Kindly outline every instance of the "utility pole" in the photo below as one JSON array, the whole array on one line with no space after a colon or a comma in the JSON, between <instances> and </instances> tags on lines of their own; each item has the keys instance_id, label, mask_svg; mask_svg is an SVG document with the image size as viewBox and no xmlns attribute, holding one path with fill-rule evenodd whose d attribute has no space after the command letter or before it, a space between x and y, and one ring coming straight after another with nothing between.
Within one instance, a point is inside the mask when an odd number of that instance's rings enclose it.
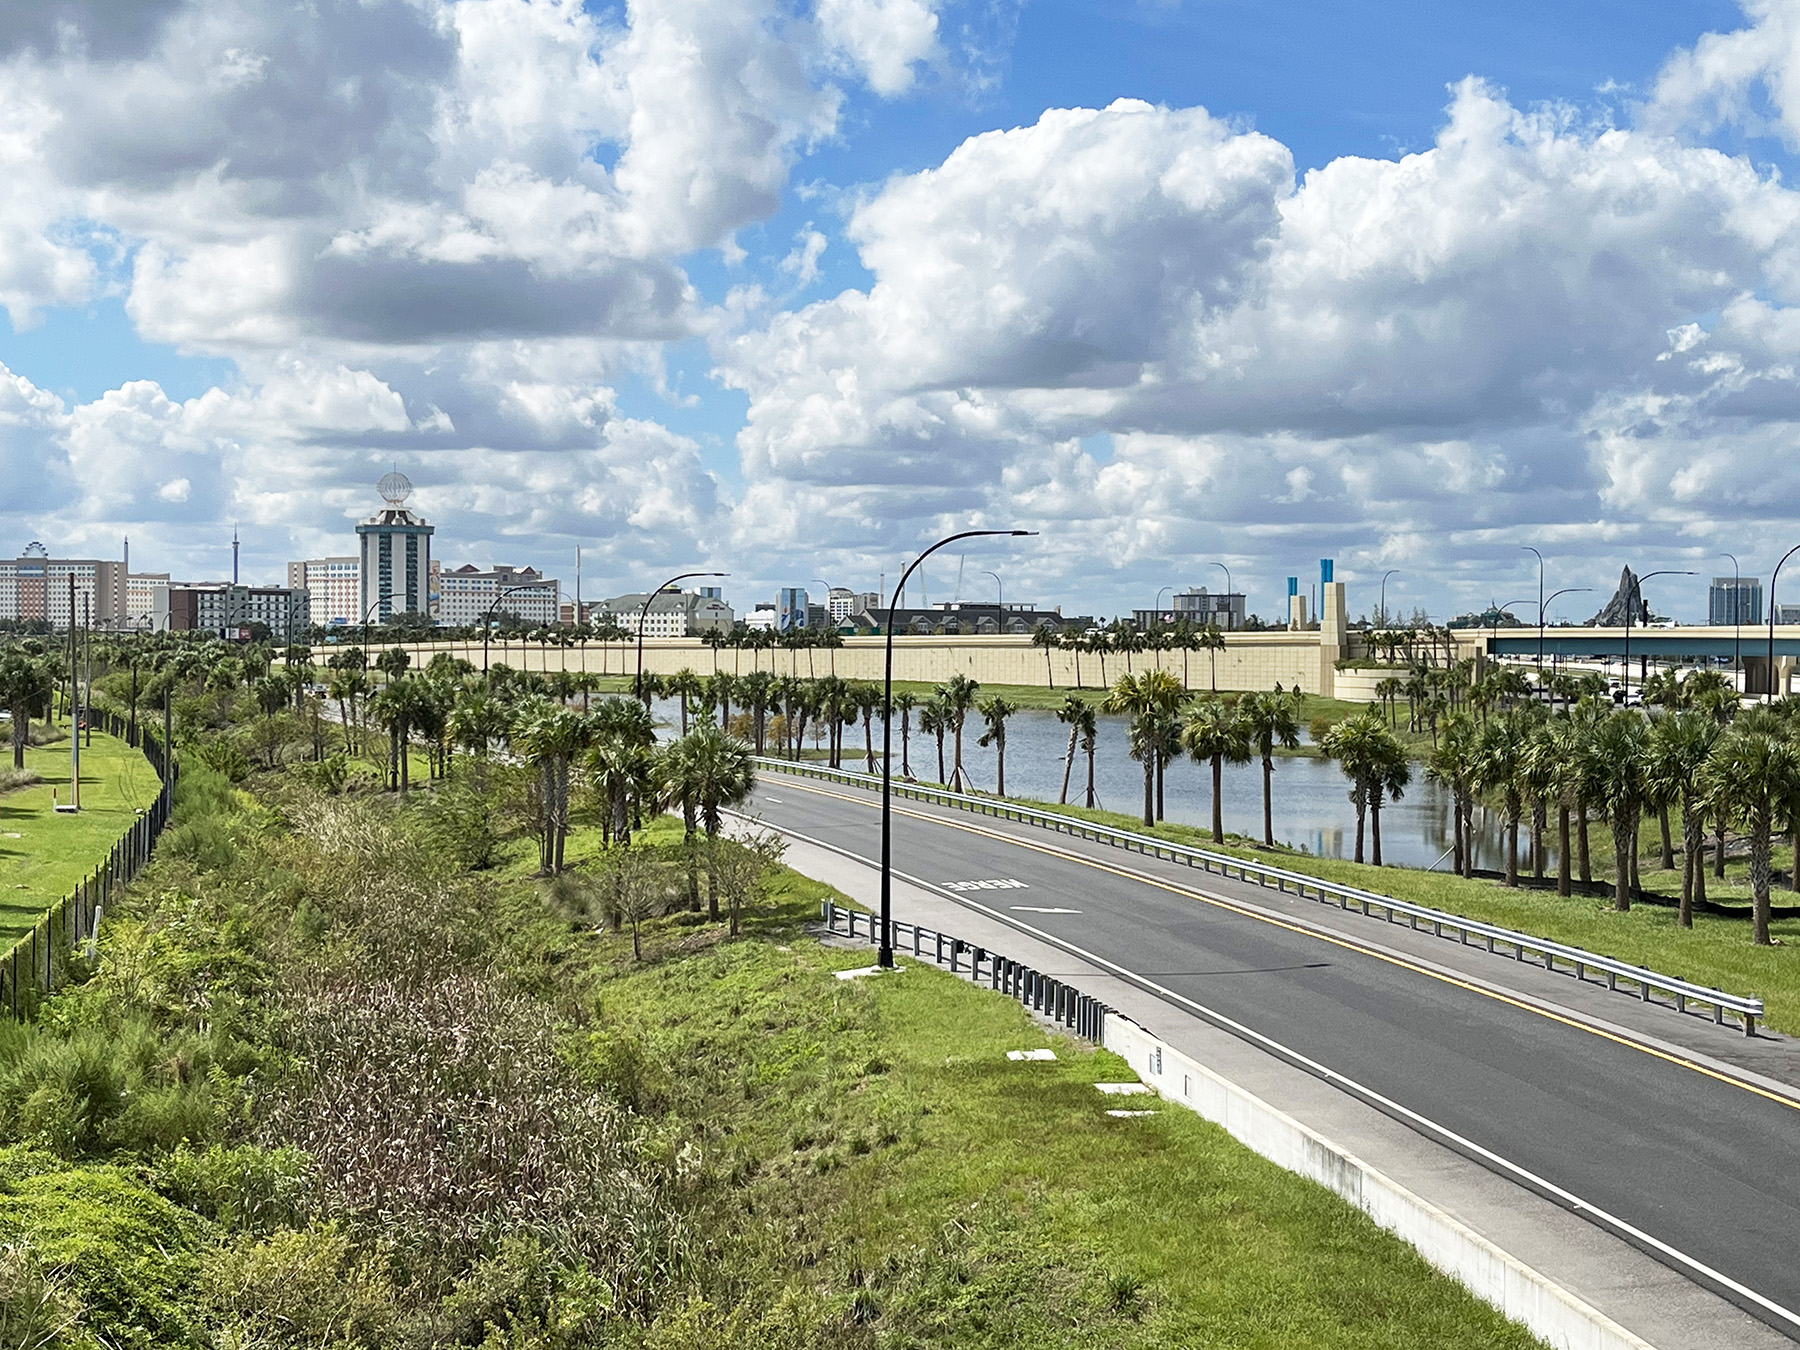
<instances>
[{"instance_id":1,"label":"utility pole","mask_svg":"<svg viewBox=\"0 0 1800 1350\"><path fill-rule=\"evenodd\" d=\"M71 728L71 810L80 811L80 752L81 744L80 721L82 711L78 702L80 695L78 657L78 637L76 603L76 581L72 571L69 577L69 621L70 625L69 660L70 683L69 688Z\"/></svg>"}]
</instances>

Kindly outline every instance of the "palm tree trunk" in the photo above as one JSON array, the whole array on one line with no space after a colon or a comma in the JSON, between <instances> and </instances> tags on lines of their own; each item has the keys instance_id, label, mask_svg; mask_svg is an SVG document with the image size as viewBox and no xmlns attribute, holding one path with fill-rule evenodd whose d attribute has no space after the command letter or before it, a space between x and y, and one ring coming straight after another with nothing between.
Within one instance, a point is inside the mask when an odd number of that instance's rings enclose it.
<instances>
[{"instance_id":1,"label":"palm tree trunk","mask_svg":"<svg viewBox=\"0 0 1800 1350\"><path fill-rule=\"evenodd\" d=\"M996 744L996 761L997 775L996 796L1005 797L1004 763L1004 753L1005 745L1003 739L997 739Z\"/></svg>"},{"instance_id":2,"label":"palm tree trunk","mask_svg":"<svg viewBox=\"0 0 1800 1350\"><path fill-rule=\"evenodd\" d=\"M1370 821L1372 852L1371 856L1372 864L1377 867L1382 866L1381 830L1380 823L1383 792L1378 785L1370 794Z\"/></svg>"},{"instance_id":3,"label":"palm tree trunk","mask_svg":"<svg viewBox=\"0 0 1800 1350\"><path fill-rule=\"evenodd\" d=\"M1800 892L1800 819L1797 819L1792 830L1792 848L1793 854L1792 869L1790 877L1790 891Z\"/></svg>"},{"instance_id":4,"label":"palm tree trunk","mask_svg":"<svg viewBox=\"0 0 1800 1350\"><path fill-rule=\"evenodd\" d=\"M902 775L909 780L913 777L910 767L910 708L903 711L902 730Z\"/></svg>"},{"instance_id":5,"label":"palm tree trunk","mask_svg":"<svg viewBox=\"0 0 1800 1350\"><path fill-rule=\"evenodd\" d=\"M1614 909L1618 912L1628 912L1631 904L1632 852L1629 827L1624 813L1616 811L1612 820L1615 860Z\"/></svg>"},{"instance_id":6,"label":"palm tree trunk","mask_svg":"<svg viewBox=\"0 0 1800 1350\"><path fill-rule=\"evenodd\" d=\"M1505 869L1504 884L1510 888L1516 888L1518 884L1518 829L1520 812L1516 803L1508 800L1504 822L1505 840Z\"/></svg>"},{"instance_id":7,"label":"palm tree trunk","mask_svg":"<svg viewBox=\"0 0 1800 1350\"><path fill-rule=\"evenodd\" d=\"M1464 855L1465 843L1460 799L1453 793L1452 821L1453 825L1453 872L1460 877L1464 872Z\"/></svg>"},{"instance_id":8,"label":"palm tree trunk","mask_svg":"<svg viewBox=\"0 0 1800 1350\"><path fill-rule=\"evenodd\" d=\"M1146 748L1144 760L1144 783L1143 824L1147 827L1153 826L1155 822L1153 813L1154 802L1155 755L1153 750Z\"/></svg>"},{"instance_id":9,"label":"palm tree trunk","mask_svg":"<svg viewBox=\"0 0 1800 1350\"><path fill-rule=\"evenodd\" d=\"M1065 767L1059 797L1059 804L1066 804L1069 784L1072 776L1073 762L1077 744L1077 730L1072 723L1065 760Z\"/></svg>"},{"instance_id":10,"label":"palm tree trunk","mask_svg":"<svg viewBox=\"0 0 1800 1350\"><path fill-rule=\"evenodd\" d=\"M944 732L940 728L936 733L937 766L939 770L939 783L946 783L944 751Z\"/></svg>"},{"instance_id":11,"label":"palm tree trunk","mask_svg":"<svg viewBox=\"0 0 1800 1350\"><path fill-rule=\"evenodd\" d=\"M1578 839L1580 880L1585 885L1591 884L1592 880L1588 807L1583 803L1579 808L1579 820Z\"/></svg>"},{"instance_id":12,"label":"palm tree trunk","mask_svg":"<svg viewBox=\"0 0 1800 1350\"><path fill-rule=\"evenodd\" d=\"M1222 825L1222 755L1214 755L1211 760L1212 778L1212 829L1214 842L1221 844L1225 841Z\"/></svg>"},{"instance_id":13,"label":"palm tree trunk","mask_svg":"<svg viewBox=\"0 0 1800 1350\"><path fill-rule=\"evenodd\" d=\"M1263 779L1263 809L1264 841L1265 845L1272 846L1274 842L1272 835L1272 758L1266 754L1262 757Z\"/></svg>"},{"instance_id":14,"label":"palm tree trunk","mask_svg":"<svg viewBox=\"0 0 1800 1350\"><path fill-rule=\"evenodd\" d=\"M1715 822L1713 872L1715 879L1723 880L1725 873L1727 816L1722 809L1717 815Z\"/></svg>"},{"instance_id":15,"label":"palm tree trunk","mask_svg":"<svg viewBox=\"0 0 1800 1350\"><path fill-rule=\"evenodd\" d=\"M1156 797L1155 810L1156 820L1160 822L1164 819L1165 785L1166 764L1160 752L1156 756ZM1800 838L1799 832L1796 838Z\"/></svg>"},{"instance_id":16,"label":"palm tree trunk","mask_svg":"<svg viewBox=\"0 0 1800 1350\"><path fill-rule=\"evenodd\" d=\"M962 743L963 723L960 715L953 725L954 747L951 789L958 792L966 791L965 777L962 759Z\"/></svg>"},{"instance_id":17,"label":"palm tree trunk","mask_svg":"<svg viewBox=\"0 0 1800 1350\"><path fill-rule=\"evenodd\" d=\"M1666 803L1659 805L1658 812L1661 837L1661 856L1659 862L1659 870L1672 870L1674 865L1674 855L1671 832L1671 825L1668 807Z\"/></svg>"},{"instance_id":18,"label":"palm tree trunk","mask_svg":"<svg viewBox=\"0 0 1800 1350\"><path fill-rule=\"evenodd\" d=\"M1642 896L1642 888L1640 870L1640 860L1641 842L1639 834L1640 826L1639 821L1633 820L1630 832L1631 891L1634 899Z\"/></svg>"},{"instance_id":19,"label":"palm tree trunk","mask_svg":"<svg viewBox=\"0 0 1800 1350\"><path fill-rule=\"evenodd\" d=\"M1094 782L1095 776L1095 754L1094 747L1090 744L1087 748L1087 765L1085 805L1089 810L1096 807L1097 799Z\"/></svg>"},{"instance_id":20,"label":"palm tree trunk","mask_svg":"<svg viewBox=\"0 0 1800 1350\"><path fill-rule=\"evenodd\" d=\"M1772 844L1772 825L1769 807L1761 803L1753 814L1751 825L1750 877L1753 896L1753 942L1759 946L1772 945L1770 935L1770 884Z\"/></svg>"},{"instance_id":21,"label":"palm tree trunk","mask_svg":"<svg viewBox=\"0 0 1800 1350\"><path fill-rule=\"evenodd\" d=\"M1560 805L1558 817L1558 837L1559 849L1557 894L1566 898L1572 894L1571 877L1570 838L1570 811L1567 805Z\"/></svg>"},{"instance_id":22,"label":"palm tree trunk","mask_svg":"<svg viewBox=\"0 0 1800 1350\"><path fill-rule=\"evenodd\" d=\"M1353 790L1352 798L1356 815L1356 826L1353 861L1359 864L1364 862L1365 822L1367 811L1367 789L1359 782Z\"/></svg>"}]
</instances>

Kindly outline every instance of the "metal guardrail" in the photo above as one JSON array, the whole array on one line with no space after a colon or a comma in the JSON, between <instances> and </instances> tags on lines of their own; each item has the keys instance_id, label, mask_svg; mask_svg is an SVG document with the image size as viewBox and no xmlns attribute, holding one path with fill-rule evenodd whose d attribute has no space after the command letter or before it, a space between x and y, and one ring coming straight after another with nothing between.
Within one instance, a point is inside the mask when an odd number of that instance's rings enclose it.
<instances>
[{"instance_id":1,"label":"metal guardrail","mask_svg":"<svg viewBox=\"0 0 1800 1350\"><path fill-rule=\"evenodd\" d=\"M105 907L114 890L130 882L149 858L172 813L174 784L179 771L169 772L160 743L143 726L134 726L107 710L89 709L87 715L95 728L117 736L142 751L163 783L156 800L139 814L129 829L116 841L107 858L61 900L47 907L41 918L0 957L0 1007L16 1018L30 1009L35 991L52 992L65 972L68 954L82 943L95 940Z\"/></svg>"},{"instance_id":2,"label":"metal guardrail","mask_svg":"<svg viewBox=\"0 0 1800 1350\"><path fill-rule=\"evenodd\" d=\"M987 982L993 990L1017 999L1021 1004L1098 1046L1104 1040L1105 1018L1115 1010L1061 980L962 939L915 924L892 921L892 939L896 950L904 950L909 942L913 958L932 961L954 973L965 973L958 965L966 954L966 974L976 983ZM829 899L821 900L821 913L828 931L838 933L840 919L848 936L856 939L859 919L871 944L877 943L877 916L840 907Z\"/></svg>"},{"instance_id":3,"label":"metal guardrail","mask_svg":"<svg viewBox=\"0 0 1800 1350\"><path fill-rule=\"evenodd\" d=\"M1658 1002L1682 1013L1704 1009L1721 1026L1729 1013L1740 1022L1746 1036L1754 1035L1756 1022L1766 1014L1763 1001L1684 981L1583 949L1297 872L1017 804L908 782L891 784L896 795L1064 833L1288 893L1392 923L1401 923L1465 945L1484 945L1488 952L1535 964L1586 983L1604 983L1609 990L1634 994L1644 1003ZM876 776L795 761L755 757L757 768L869 789L881 787Z\"/></svg>"}]
</instances>

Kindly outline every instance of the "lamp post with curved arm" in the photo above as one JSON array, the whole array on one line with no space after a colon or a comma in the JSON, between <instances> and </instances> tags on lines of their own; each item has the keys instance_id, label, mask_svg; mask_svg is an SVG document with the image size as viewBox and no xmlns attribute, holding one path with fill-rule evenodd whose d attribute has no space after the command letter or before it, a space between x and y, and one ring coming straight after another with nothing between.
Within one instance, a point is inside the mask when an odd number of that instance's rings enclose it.
<instances>
[{"instance_id":1,"label":"lamp post with curved arm","mask_svg":"<svg viewBox=\"0 0 1800 1350\"><path fill-rule=\"evenodd\" d=\"M982 574L991 577L996 581L997 593L997 606L1000 612L1002 630L1004 627L1004 597L1003 584L1000 577L997 573L990 570L983 569Z\"/></svg>"},{"instance_id":2,"label":"lamp post with curved arm","mask_svg":"<svg viewBox=\"0 0 1800 1350\"><path fill-rule=\"evenodd\" d=\"M1539 635L1540 639L1539 654L1539 660L1540 668L1543 658L1545 643L1545 623L1548 604L1563 594L1592 591L1587 587L1568 587L1551 594L1547 599L1540 602L1539 613Z\"/></svg>"},{"instance_id":3,"label":"lamp post with curved arm","mask_svg":"<svg viewBox=\"0 0 1800 1350\"><path fill-rule=\"evenodd\" d=\"M634 684L634 695L648 707L649 701L644 691L643 670L643 643L648 611L655 598L665 589L681 580L699 577L727 577L730 573L710 571L693 571L671 577L649 592L640 612L636 646L636 672Z\"/></svg>"},{"instance_id":4,"label":"lamp post with curved arm","mask_svg":"<svg viewBox=\"0 0 1800 1350\"><path fill-rule=\"evenodd\" d=\"M1628 598L1624 636L1624 668L1622 686L1624 697L1627 704L1629 697L1629 642L1631 627L1631 620L1635 605ZM1691 571L1675 570L1659 570L1634 579L1631 589L1633 596L1641 603L1641 585L1643 581L1662 575L1679 575L1692 576L1697 574Z\"/></svg>"},{"instance_id":5,"label":"lamp post with curved arm","mask_svg":"<svg viewBox=\"0 0 1800 1350\"><path fill-rule=\"evenodd\" d=\"M1775 584L1782 566L1795 552L1800 551L1800 544L1788 550L1777 563L1771 578L1769 592L1768 685L1766 701L1772 702L1775 686L1774 628L1776 623L1775 594Z\"/></svg>"},{"instance_id":6,"label":"lamp post with curved arm","mask_svg":"<svg viewBox=\"0 0 1800 1350\"><path fill-rule=\"evenodd\" d=\"M505 596L522 590L533 589L543 583L524 583L504 588L498 592L484 612L482 621L483 637L483 660L482 669L484 677L488 669L489 641L491 630L491 616L496 606ZM524 648L522 642L522 662Z\"/></svg>"},{"instance_id":7,"label":"lamp post with curved arm","mask_svg":"<svg viewBox=\"0 0 1800 1350\"><path fill-rule=\"evenodd\" d=\"M1544 592L1545 580L1545 566L1543 555L1534 546L1522 545L1522 550L1532 552L1539 562L1539 589L1538 604L1540 615L1540 646L1538 654L1538 663L1541 667L1544 655L1543 630L1542 617L1546 601Z\"/></svg>"},{"instance_id":8,"label":"lamp post with curved arm","mask_svg":"<svg viewBox=\"0 0 1800 1350\"><path fill-rule=\"evenodd\" d=\"M930 554L951 543L968 538L998 536L1023 537L1035 535L1035 530L966 530L945 537L919 554L903 573L894 591L894 601L889 605L885 625L884 683L881 830L880 912L877 965L885 970L893 967L891 903L891 741L893 698L892 689L892 668L894 625L899 597L909 576Z\"/></svg>"},{"instance_id":9,"label":"lamp post with curved arm","mask_svg":"<svg viewBox=\"0 0 1800 1350\"><path fill-rule=\"evenodd\" d=\"M1222 562L1214 562L1210 565L1219 567L1225 572L1227 579L1227 589L1226 596L1228 604L1227 613L1232 615L1233 611L1229 607L1231 596L1235 593L1230 568ZM1212 621L1210 613L1207 618L1208 623ZM1235 631L1235 624L1232 629Z\"/></svg>"},{"instance_id":10,"label":"lamp post with curved arm","mask_svg":"<svg viewBox=\"0 0 1800 1350\"><path fill-rule=\"evenodd\" d=\"M1734 623L1734 651L1733 662L1734 684L1741 659L1741 601L1739 560L1730 552L1722 552L1719 556L1730 558L1734 565L1732 599L1732 611Z\"/></svg>"},{"instance_id":11,"label":"lamp post with curved arm","mask_svg":"<svg viewBox=\"0 0 1800 1350\"><path fill-rule=\"evenodd\" d=\"M1401 569L1393 568L1384 572L1381 579L1380 588L1380 597L1378 606L1379 612L1379 621L1385 628L1389 622L1385 605L1385 587L1387 579Z\"/></svg>"}]
</instances>

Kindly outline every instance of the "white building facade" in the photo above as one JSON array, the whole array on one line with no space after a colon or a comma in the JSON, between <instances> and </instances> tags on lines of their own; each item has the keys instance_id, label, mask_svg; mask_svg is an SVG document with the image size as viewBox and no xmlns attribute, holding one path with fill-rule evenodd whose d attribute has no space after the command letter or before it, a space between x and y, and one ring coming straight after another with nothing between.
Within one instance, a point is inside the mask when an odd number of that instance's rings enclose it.
<instances>
[{"instance_id":1,"label":"white building facade","mask_svg":"<svg viewBox=\"0 0 1800 1350\"><path fill-rule=\"evenodd\" d=\"M496 564L485 570L468 563L459 568L439 571L435 583L436 602L435 617L439 626L456 628L478 626L491 614L510 613L529 625L552 626L561 620L560 580L541 576L535 569Z\"/></svg>"},{"instance_id":2,"label":"white building facade","mask_svg":"<svg viewBox=\"0 0 1800 1350\"><path fill-rule=\"evenodd\" d=\"M599 613L611 616L620 627L635 636L642 616L644 637L693 637L709 632L729 632L735 619L731 607L718 596L670 588L658 593L645 611L646 593L627 594L600 602Z\"/></svg>"},{"instance_id":3,"label":"white building facade","mask_svg":"<svg viewBox=\"0 0 1800 1350\"><path fill-rule=\"evenodd\" d=\"M322 626L343 626L360 622L360 559L355 556L341 556L288 562L287 567L287 587L308 592L312 623Z\"/></svg>"}]
</instances>

